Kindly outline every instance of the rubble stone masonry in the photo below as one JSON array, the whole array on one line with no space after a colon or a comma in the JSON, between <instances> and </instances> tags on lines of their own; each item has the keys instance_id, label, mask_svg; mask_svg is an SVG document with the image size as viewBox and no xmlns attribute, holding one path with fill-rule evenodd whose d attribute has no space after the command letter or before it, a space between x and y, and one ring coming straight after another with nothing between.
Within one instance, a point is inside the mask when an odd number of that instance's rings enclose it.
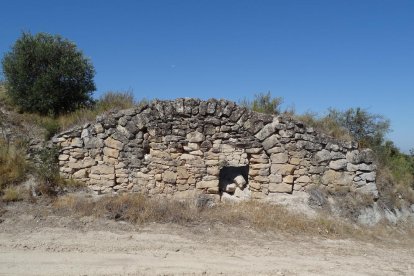
<instances>
[{"instance_id":1,"label":"rubble stone masonry","mask_svg":"<svg viewBox=\"0 0 414 276\"><path fill-rule=\"evenodd\" d=\"M376 168L372 151L368 149L360 150L355 142L341 142L317 132L312 128L285 115L275 116L254 112L229 101L211 99L207 101L186 98L169 101L155 101L148 105L114 112L98 116L95 123L88 124L70 129L55 136L52 141L60 149L59 160L61 176L83 182L98 193L130 192L138 192L150 195L161 195L183 197L200 193L212 194L243 199L252 198L257 199L264 198L273 193L291 193L305 190L315 185L321 185L334 192L357 191L378 196L376 184Z\"/></svg>"}]
</instances>

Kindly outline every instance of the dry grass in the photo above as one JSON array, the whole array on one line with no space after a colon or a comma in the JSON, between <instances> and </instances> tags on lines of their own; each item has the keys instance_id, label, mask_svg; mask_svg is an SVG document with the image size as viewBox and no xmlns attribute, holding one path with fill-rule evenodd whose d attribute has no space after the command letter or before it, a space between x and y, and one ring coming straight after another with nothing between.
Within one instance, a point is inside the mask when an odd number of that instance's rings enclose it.
<instances>
[{"instance_id":1,"label":"dry grass","mask_svg":"<svg viewBox=\"0 0 414 276\"><path fill-rule=\"evenodd\" d=\"M329 218L321 216L315 219L310 219L304 215L291 213L282 206L263 203L256 201L248 201L235 204L219 204L209 208L199 208L191 201L182 202L174 200L148 198L137 194L124 194L115 196L107 196L94 200L74 195L69 195L57 198L53 205L56 212L66 215L91 216L120 220L141 224L154 222L161 223L174 223L182 225L194 225L202 223L211 225L222 224L230 226L237 226L250 227L262 231L278 231L330 237L346 237L358 235L362 232L353 225Z\"/></svg>"},{"instance_id":2,"label":"dry grass","mask_svg":"<svg viewBox=\"0 0 414 276\"><path fill-rule=\"evenodd\" d=\"M10 106L11 105L11 101L9 96L6 93L6 88L4 83L0 82L0 103L6 106Z\"/></svg>"},{"instance_id":3,"label":"dry grass","mask_svg":"<svg viewBox=\"0 0 414 276\"><path fill-rule=\"evenodd\" d=\"M24 193L27 192L20 188L16 187L7 187L3 192L3 194L2 198L3 202L11 202L20 201L24 199Z\"/></svg>"},{"instance_id":4,"label":"dry grass","mask_svg":"<svg viewBox=\"0 0 414 276\"><path fill-rule=\"evenodd\" d=\"M393 173L389 167L382 167L377 170L377 185L380 195L380 202L384 204L387 208L391 209L396 208L401 208L406 203L410 204L414 204L414 190L406 183L397 181Z\"/></svg>"},{"instance_id":5,"label":"dry grass","mask_svg":"<svg viewBox=\"0 0 414 276\"><path fill-rule=\"evenodd\" d=\"M310 126L314 128L318 131L326 134L334 138L344 141L352 141L353 139L349 132L338 124L337 122L328 116L323 117L319 118L316 113L308 112L301 115L293 115L297 120L302 121L305 125Z\"/></svg>"},{"instance_id":6,"label":"dry grass","mask_svg":"<svg viewBox=\"0 0 414 276\"><path fill-rule=\"evenodd\" d=\"M192 201L179 201L160 198L150 198L137 194L124 194L113 196L104 196L97 199L82 197L75 195L68 195L56 198L53 204L54 212L60 215L90 216L125 221L136 224L157 223L172 223L184 226L207 225L211 228L219 224L230 227L236 227L251 228L257 231L272 232L279 232L297 235L314 236L319 236L327 238L349 238L367 241L390 240L401 240L414 238L414 228L411 222L401 222L396 225L391 224L385 220L374 226L363 226L332 217L323 212L315 218L308 218L304 214L292 213L283 206L254 201L247 201L235 204L218 204L208 208L200 208Z\"/></svg>"},{"instance_id":7,"label":"dry grass","mask_svg":"<svg viewBox=\"0 0 414 276\"><path fill-rule=\"evenodd\" d=\"M66 129L71 127L75 125L83 124L87 122L95 121L96 116L108 111L115 109L120 110L124 109L131 108L136 105L132 91L127 92L108 92L98 99L95 105L91 108L85 108L79 109L71 113L59 116L57 119L59 125L62 129Z\"/></svg>"},{"instance_id":8,"label":"dry grass","mask_svg":"<svg viewBox=\"0 0 414 276\"><path fill-rule=\"evenodd\" d=\"M28 170L28 164L25 158L26 153L20 148L14 145L9 144L5 141L0 138L0 192L8 186L21 182L25 177Z\"/></svg>"},{"instance_id":9,"label":"dry grass","mask_svg":"<svg viewBox=\"0 0 414 276\"><path fill-rule=\"evenodd\" d=\"M67 129L76 125L80 125L85 123L94 121L98 115L114 109L120 110L134 107L136 105L148 103L148 101L144 99L138 102L135 101L132 92L129 91L125 92L108 92L101 96L92 107L81 108L73 112L56 117L48 116L43 116L38 114L28 113L19 113L18 108L11 103L9 98L6 93L3 85L0 85L0 103L1 103L10 110L14 110L13 114L13 118L9 118L7 119L15 124L21 124L25 122L39 126L46 130L45 137L46 140L50 139L53 135L62 130Z\"/></svg>"}]
</instances>

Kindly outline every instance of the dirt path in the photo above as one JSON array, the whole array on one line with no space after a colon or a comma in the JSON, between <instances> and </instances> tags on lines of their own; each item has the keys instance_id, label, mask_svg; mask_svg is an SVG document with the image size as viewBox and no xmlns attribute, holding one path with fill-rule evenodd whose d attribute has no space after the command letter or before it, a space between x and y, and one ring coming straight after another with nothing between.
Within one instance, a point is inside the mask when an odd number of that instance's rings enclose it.
<instances>
[{"instance_id":1,"label":"dirt path","mask_svg":"<svg viewBox=\"0 0 414 276\"><path fill-rule=\"evenodd\" d=\"M228 228L221 225L200 225L189 227L156 224L138 228L125 223L89 218L77 218L59 217L47 215L18 213L2 215L4 220L0 225L0 275L214 275L218 274L225 275L414 275L414 251L411 243L405 245L398 242L378 242L372 243L347 240L332 240L321 238L299 238L293 235L281 234L258 233L250 229Z\"/></svg>"}]
</instances>

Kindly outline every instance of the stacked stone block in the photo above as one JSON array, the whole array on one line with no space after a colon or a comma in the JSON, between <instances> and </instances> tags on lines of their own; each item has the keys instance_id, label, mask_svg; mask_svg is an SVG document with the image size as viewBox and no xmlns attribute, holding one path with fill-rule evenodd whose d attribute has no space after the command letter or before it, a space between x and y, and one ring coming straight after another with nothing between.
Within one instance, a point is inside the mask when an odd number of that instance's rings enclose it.
<instances>
[{"instance_id":1,"label":"stacked stone block","mask_svg":"<svg viewBox=\"0 0 414 276\"><path fill-rule=\"evenodd\" d=\"M125 110L111 112L97 117L96 122L77 127L59 134L52 140L60 148L59 163L62 176L84 182L99 193L131 191L152 195L160 194L166 196L185 195L191 192L233 196L243 198L263 198L272 193L288 193L305 190L314 185L320 185L334 192L359 191L377 196L376 181L376 168L371 149L358 150L356 143L336 141L285 115L273 116L253 112L230 101L220 100L177 99L173 101L156 101L148 105ZM227 167L247 167L248 175L223 186L220 172Z\"/></svg>"}]
</instances>

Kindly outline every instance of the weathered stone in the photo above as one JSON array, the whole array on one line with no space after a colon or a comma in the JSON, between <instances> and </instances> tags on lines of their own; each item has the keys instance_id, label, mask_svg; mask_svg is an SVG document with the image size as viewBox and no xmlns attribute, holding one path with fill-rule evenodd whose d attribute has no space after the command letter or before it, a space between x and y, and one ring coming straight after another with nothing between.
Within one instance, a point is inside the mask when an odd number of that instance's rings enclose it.
<instances>
[{"instance_id":1,"label":"weathered stone","mask_svg":"<svg viewBox=\"0 0 414 276\"><path fill-rule=\"evenodd\" d=\"M232 184L228 184L225 189L226 192L231 193L235 192L235 191L237 187L235 183L230 183Z\"/></svg>"},{"instance_id":2,"label":"weathered stone","mask_svg":"<svg viewBox=\"0 0 414 276\"><path fill-rule=\"evenodd\" d=\"M279 131L280 136L285 138L294 137L295 132L292 130L283 130L283 129Z\"/></svg>"},{"instance_id":3,"label":"weathered stone","mask_svg":"<svg viewBox=\"0 0 414 276\"><path fill-rule=\"evenodd\" d=\"M86 169L81 169L79 170L74 173L73 174L73 178L77 179L81 178L85 178L87 175Z\"/></svg>"},{"instance_id":4,"label":"weathered stone","mask_svg":"<svg viewBox=\"0 0 414 276\"><path fill-rule=\"evenodd\" d=\"M250 187L256 190L260 190L261 188L261 184L258 182L251 181L250 183L249 181L249 187Z\"/></svg>"},{"instance_id":5,"label":"weathered stone","mask_svg":"<svg viewBox=\"0 0 414 276\"><path fill-rule=\"evenodd\" d=\"M283 177L283 182L289 184L293 184L294 182L294 177L293 175L290 175Z\"/></svg>"},{"instance_id":6,"label":"weathered stone","mask_svg":"<svg viewBox=\"0 0 414 276\"><path fill-rule=\"evenodd\" d=\"M314 155L313 160L317 163L319 163L331 160L331 155L330 151L324 149L318 152Z\"/></svg>"},{"instance_id":7,"label":"weathered stone","mask_svg":"<svg viewBox=\"0 0 414 276\"><path fill-rule=\"evenodd\" d=\"M271 135L275 133L276 129L276 126L278 122L276 118L272 123L266 125L254 136L257 138L261 141L262 141L267 138Z\"/></svg>"},{"instance_id":8,"label":"weathered stone","mask_svg":"<svg viewBox=\"0 0 414 276\"><path fill-rule=\"evenodd\" d=\"M279 184L274 183L270 183L269 186L269 192L274 193L292 193L293 187L291 184L283 183L277 183Z\"/></svg>"},{"instance_id":9,"label":"weathered stone","mask_svg":"<svg viewBox=\"0 0 414 276\"><path fill-rule=\"evenodd\" d=\"M285 152L285 149L283 147L277 146L272 148L271 148L267 150L267 152L268 154L277 153Z\"/></svg>"},{"instance_id":10,"label":"weathered stone","mask_svg":"<svg viewBox=\"0 0 414 276\"><path fill-rule=\"evenodd\" d=\"M216 106L217 104L215 100L209 100L207 106L207 114L214 114L216 110Z\"/></svg>"},{"instance_id":11,"label":"weathered stone","mask_svg":"<svg viewBox=\"0 0 414 276\"><path fill-rule=\"evenodd\" d=\"M239 175L235 177L234 180L235 184L239 187L243 188L246 183L247 183L245 179L242 175Z\"/></svg>"},{"instance_id":12,"label":"weathered stone","mask_svg":"<svg viewBox=\"0 0 414 276\"><path fill-rule=\"evenodd\" d=\"M105 132L104 131L104 129L101 123L98 123L94 125L95 132L97 133L97 134Z\"/></svg>"},{"instance_id":13,"label":"weathered stone","mask_svg":"<svg viewBox=\"0 0 414 276\"><path fill-rule=\"evenodd\" d=\"M352 151L351 151L346 154L346 158L350 163L355 164L365 163L369 164L373 162L375 160L375 156L372 150L368 149L365 149L361 151L356 150Z\"/></svg>"},{"instance_id":14,"label":"weathered stone","mask_svg":"<svg viewBox=\"0 0 414 276\"><path fill-rule=\"evenodd\" d=\"M191 150L196 151L194 150L199 150L200 148L199 144L195 143L190 143L192 142L188 143L187 148L188 146Z\"/></svg>"},{"instance_id":15,"label":"weathered stone","mask_svg":"<svg viewBox=\"0 0 414 276\"><path fill-rule=\"evenodd\" d=\"M295 183L303 183L307 184L307 183L311 182L311 178L310 180L309 176L303 175L301 176L295 180Z\"/></svg>"},{"instance_id":16,"label":"weathered stone","mask_svg":"<svg viewBox=\"0 0 414 276\"><path fill-rule=\"evenodd\" d=\"M189 177L189 175L187 169L184 167L178 167L177 170L177 177L180 179L188 179Z\"/></svg>"},{"instance_id":17,"label":"weathered stone","mask_svg":"<svg viewBox=\"0 0 414 276\"><path fill-rule=\"evenodd\" d=\"M94 179L90 181L90 184L95 185L96 189L104 190L104 188L108 188L113 186L115 185L115 181L113 180L102 179L98 180Z\"/></svg>"},{"instance_id":18,"label":"weathered stone","mask_svg":"<svg viewBox=\"0 0 414 276\"><path fill-rule=\"evenodd\" d=\"M99 165L91 167L91 174L103 175L104 174L112 174L112 176L115 172L114 166L102 165Z\"/></svg>"},{"instance_id":19,"label":"weathered stone","mask_svg":"<svg viewBox=\"0 0 414 276\"><path fill-rule=\"evenodd\" d=\"M201 156L203 156L203 152L199 150L197 150L195 151L188 152L192 155Z\"/></svg>"},{"instance_id":20,"label":"weathered stone","mask_svg":"<svg viewBox=\"0 0 414 276\"><path fill-rule=\"evenodd\" d=\"M85 148L88 149L98 149L103 147L104 145L103 140L99 138L95 137L91 137L90 139L89 137L87 141L85 141Z\"/></svg>"},{"instance_id":21,"label":"weathered stone","mask_svg":"<svg viewBox=\"0 0 414 276\"><path fill-rule=\"evenodd\" d=\"M369 181L371 182L376 180L376 174L375 172L372 172L368 173L364 173L358 176L363 180Z\"/></svg>"},{"instance_id":22,"label":"weathered stone","mask_svg":"<svg viewBox=\"0 0 414 276\"><path fill-rule=\"evenodd\" d=\"M256 154L261 152L264 150L261 148L248 148L247 150L246 148L246 153Z\"/></svg>"},{"instance_id":23,"label":"weathered stone","mask_svg":"<svg viewBox=\"0 0 414 276\"><path fill-rule=\"evenodd\" d=\"M260 163L265 164L269 163L269 159L267 158L263 158L257 157L259 158L251 158L250 161L252 163Z\"/></svg>"},{"instance_id":24,"label":"weathered stone","mask_svg":"<svg viewBox=\"0 0 414 276\"><path fill-rule=\"evenodd\" d=\"M219 176L220 172L220 170L218 166L211 166L207 167L207 173L208 175Z\"/></svg>"},{"instance_id":25,"label":"weathered stone","mask_svg":"<svg viewBox=\"0 0 414 276\"><path fill-rule=\"evenodd\" d=\"M305 149L313 152L314 151L318 151L322 149L322 144L318 143L314 143L307 141L299 140L296 144L297 149Z\"/></svg>"},{"instance_id":26,"label":"weathered stone","mask_svg":"<svg viewBox=\"0 0 414 276\"><path fill-rule=\"evenodd\" d=\"M65 154L62 154L58 156L58 160L61 161L65 161L69 160L69 155Z\"/></svg>"},{"instance_id":27,"label":"weathered stone","mask_svg":"<svg viewBox=\"0 0 414 276\"><path fill-rule=\"evenodd\" d=\"M105 147L103 150L104 155L112 158L118 158L119 154L119 150L112 148Z\"/></svg>"},{"instance_id":28,"label":"weathered stone","mask_svg":"<svg viewBox=\"0 0 414 276\"><path fill-rule=\"evenodd\" d=\"M218 180L218 178L219 177L210 175L206 175L204 176L203 176L202 180L205 181L215 180L214 181Z\"/></svg>"},{"instance_id":29,"label":"weathered stone","mask_svg":"<svg viewBox=\"0 0 414 276\"><path fill-rule=\"evenodd\" d=\"M162 175L162 178L165 183L174 184L176 183L177 177L177 173L169 171L165 171Z\"/></svg>"},{"instance_id":30,"label":"weathered stone","mask_svg":"<svg viewBox=\"0 0 414 276\"><path fill-rule=\"evenodd\" d=\"M113 137L108 137L104 142L105 146L107 146L107 147L119 150L122 150L123 148L123 143L119 141L112 138Z\"/></svg>"},{"instance_id":31,"label":"weathered stone","mask_svg":"<svg viewBox=\"0 0 414 276\"><path fill-rule=\"evenodd\" d=\"M287 163L289 159L288 154L284 153L275 153L277 154L272 154L270 158L272 164L282 164Z\"/></svg>"},{"instance_id":32,"label":"weathered stone","mask_svg":"<svg viewBox=\"0 0 414 276\"><path fill-rule=\"evenodd\" d=\"M207 181L201 181L196 183L196 188L199 189L213 188L217 188L218 190L219 184L219 180L211 180Z\"/></svg>"},{"instance_id":33,"label":"weathered stone","mask_svg":"<svg viewBox=\"0 0 414 276\"><path fill-rule=\"evenodd\" d=\"M344 172L340 172L333 170L327 170L323 175L321 179L322 184L327 185L351 185L353 180L351 175Z\"/></svg>"},{"instance_id":34,"label":"weathered stone","mask_svg":"<svg viewBox=\"0 0 414 276\"><path fill-rule=\"evenodd\" d=\"M269 183L281 183L282 181L282 175L278 174L271 174L270 176L269 174L268 180L269 178Z\"/></svg>"},{"instance_id":35,"label":"weathered stone","mask_svg":"<svg viewBox=\"0 0 414 276\"><path fill-rule=\"evenodd\" d=\"M205 139L204 134L197 131L189 133L188 133L186 137L188 141L188 142L193 143L203 142Z\"/></svg>"},{"instance_id":36,"label":"weathered stone","mask_svg":"<svg viewBox=\"0 0 414 276\"><path fill-rule=\"evenodd\" d=\"M79 169L86 168L90 167L96 164L96 161L90 158L84 158L86 159L75 162L71 162L67 163L68 167L75 169Z\"/></svg>"},{"instance_id":37,"label":"weathered stone","mask_svg":"<svg viewBox=\"0 0 414 276\"><path fill-rule=\"evenodd\" d=\"M272 148L279 143L279 140L278 135L275 134L265 139L262 144L264 149L267 150L271 149Z\"/></svg>"},{"instance_id":38,"label":"weathered stone","mask_svg":"<svg viewBox=\"0 0 414 276\"><path fill-rule=\"evenodd\" d=\"M274 174L288 175L293 173L295 169L295 167L294 165L286 164L273 164L271 167L271 173Z\"/></svg>"},{"instance_id":39,"label":"weathered stone","mask_svg":"<svg viewBox=\"0 0 414 276\"><path fill-rule=\"evenodd\" d=\"M314 174L321 174L325 172L325 170L326 170L328 169L324 166L310 166L309 171L309 173Z\"/></svg>"},{"instance_id":40,"label":"weathered stone","mask_svg":"<svg viewBox=\"0 0 414 276\"><path fill-rule=\"evenodd\" d=\"M270 167L270 164L256 163L258 164L252 164L249 166L253 169L265 169Z\"/></svg>"},{"instance_id":41,"label":"weathered stone","mask_svg":"<svg viewBox=\"0 0 414 276\"><path fill-rule=\"evenodd\" d=\"M86 151L82 150L77 148L77 149L72 150L71 154L70 152L71 157L77 159L81 159L85 157Z\"/></svg>"},{"instance_id":42,"label":"weathered stone","mask_svg":"<svg viewBox=\"0 0 414 276\"><path fill-rule=\"evenodd\" d=\"M334 160L340 159L344 159L346 158L345 154L344 154L340 152L331 152L331 159Z\"/></svg>"},{"instance_id":43,"label":"weathered stone","mask_svg":"<svg viewBox=\"0 0 414 276\"><path fill-rule=\"evenodd\" d=\"M350 171L354 172L359 171L367 172L368 171L373 171L377 169L376 165L372 164L368 164L362 163L357 165L350 163L348 163L347 166L347 170Z\"/></svg>"},{"instance_id":44,"label":"weathered stone","mask_svg":"<svg viewBox=\"0 0 414 276\"><path fill-rule=\"evenodd\" d=\"M75 147L79 148L83 147L83 142L81 138L73 138L70 145L71 147Z\"/></svg>"},{"instance_id":45,"label":"weathered stone","mask_svg":"<svg viewBox=\"0 0 414 276\"><path fill-rule=\"evenodd\" d=\"M341 170L346 168L348 163L349 162L345 159L338 159L340 160L335 160L330 162L329 165L330 168L334 170Z\"/></svg>"},{"instance_id":46,"label":"weathered stone","mask_svg":"<svg viewBox=\"0 0 414 276\"><path fill-rule=\"evenodd\" d=\"M295 165L299 165L301 163L302 159L296 158L291 158L289 161L290 164Z\"/></svg>"},{"instance_id":47,"label":"weathered stone","mask_svg":"<svg viewBox=\"0 0 414 276\"><path fill-rule=\"evenodd\" d=\"M365 185L358 188L356 190L361 193L371 195L374 197L372 198L378 198L379 196L379 194L375 182L370 182Z\"/></svg>"}]
</instances>

